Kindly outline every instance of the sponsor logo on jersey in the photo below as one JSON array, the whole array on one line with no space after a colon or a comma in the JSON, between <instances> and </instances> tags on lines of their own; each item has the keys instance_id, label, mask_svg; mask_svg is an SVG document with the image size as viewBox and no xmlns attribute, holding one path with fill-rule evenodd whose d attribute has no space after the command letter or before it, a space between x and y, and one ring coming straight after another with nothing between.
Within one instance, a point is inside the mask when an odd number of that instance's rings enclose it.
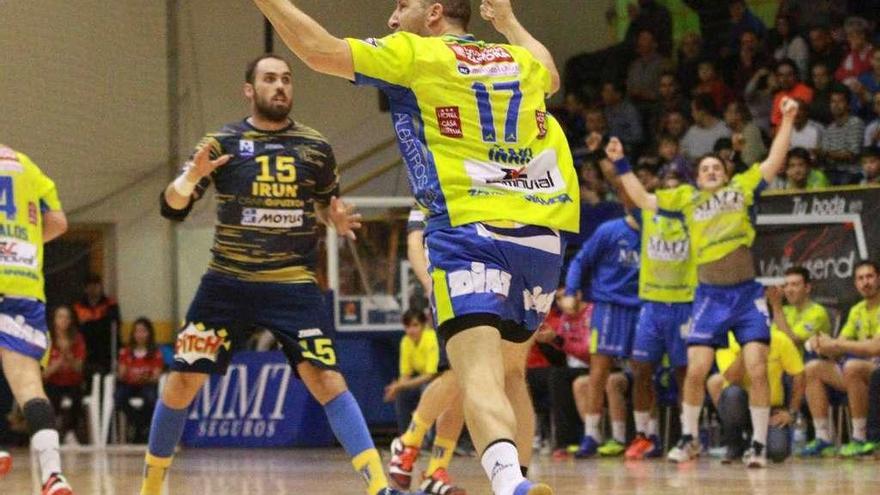
<instances>
[{"instance_id":1,"label":"sponsor logo on jersey","mask_svg":"<svg viewBox=\"0 0 880 495\"><path fill-rule=\"evenodd\" d=\"M285 149L285 145L278 143L268 143L264 145L264 149L268 151L271 150L281 150Z\"/></svg>"},{"instance_id":2,"label":"sponsor logo on jersey","mask_svg":"<svg viewBox=\"0 0 880 495\"><path fill-rule=\"evenodd\" d=\"M689 244L688 240L669 241L657 236L651 236L648 240L648 247L647 252L649 259L660 261L684 261L688 259L689 255Z\"/></svg>"},{"instance_id":3,"label":"sponsor logo on jersey","mask_svg":"<svg viewBox=\"0 0 880 495\"><path fill-rule=\"evenodd\" d=\"M639 252L631 249L626 241L620 241L619 244L618 259L618 263L624 266L639 267Z\"/></svg>"},{"instance_id":4,"label":"sponsor logo on jersey","mask_svg":"<svg viewBox=\"0 0 880 495\"><path fill-rule=\"evenodd\" d=\"M556 158L555 150L545 150L533 159L525 167L505 167L498 163L469 161L465 161L466 171L472 180L472 184L475 188L486 187L521 193L556 193L565 191L565 185Z\"/></svg>"},{"instance_id":5,"label":"sponsor logo on jersey","mask_svg":"<svg viewBox=\"0 0 880 495\"><path fill-rule=\"evenodd\" d=\"M459 107L455 106L450 106L448 107L438 107L436 110L436 114L441 135L454 138L462 138L463 136L462 126Z\"/></svg>"},{"instance_id":6,"label":"sponsor logo on jersey","mask_svg":"<svg viewBox=\"0 0 880 495\"><path fill-rule=\"evenodd\" d=\"M520 74L520 69L512 55L504 46L492 46L484 47L467 45L451 44L450 48L454 53L458 61L457 70L461 75L474 77L495 76L514 76Z\"/></svg>"},{"instance_id":7,"label":"sponsor logo on jersey","mask_svg":"<svg viewBox=\"0 0 880 495\"><path fill-rule=\"evenodd\" d=\"M361 42L374 47L376 48L380 47L381 44L379 40L375 38L371 37L363 40L360 40Z\"/></svg>"},{"instance_id":8,"label":"sponsor logo on jersey","mask_svg":"<svg viewBox=\"0 0 880 495\"><path fill-rule=\"evenodd\" d=\"M47 349L48 343L46 332L37 329L28 324L23 316L17 314L15 317L5 314L0 314L0 333L14 337L27 343L42 349Z\"/></svg>"},{"instance_id":9,"label":"sponsor logo on jersey","mask_svg":"<svg viewBox=\"0 0 880 495\"><path fill-rule=\"evenodd\" d=\"M530 148L521 148L517 149L511 148L506 148L496 145L489 150L488 154L489 160L500 163L507 164L519 164L526 165L531 162L534 157L534 151Z\"/></svg>"},{"instance_id":10,"label":"sponsor logo on jersey","mask_svg":"<svg viewBox=\"0 0 880 495\"><path fill-rule=\"evenodd\" d=\"M250 156L254 155L255 151L255 146L253 140L239 140L239 151L240 155L245 156Z\"/></svg>"},{"instance_id":11,"label":"sponsor logo on jersey","mask_svg":"<svg viewBox=\"0 0 880 495\"><path fill-rule=\"evenodd\" d=\"M19 240L10 238L0 237L0 265L13 266L32 269L37 269L39 261L37 254L38 250L36 245Z\"/></svg>"},{"instance_id":12,"label":"sponsor logo on jersey","mask_svg":"<svg viewBox=\"0 0 880 495\"><path fill-rule=\"evenodd\" d=\"M301 227L303 225L304 211L300 209L296 210L265 209L257 208L245 208L242 212L242 216L241 225L246 226L258 227L287 228Z\"/></svg>"},{"instance_id":13,"label":"sponsor logo on jersey","mask_svg":"<svg viewBox=\"0 0 880 495\"><path fill-rule=\"evenodd\" d=\"M24 241L28 241L29 239L27 228L19 225L13 224L0 224L0 240L3 240L4 237L8 237Z\"/></svg>"},{"instance_id":14,"label":"sponsor logo on jersey","mask_svg":"<svg viewBox=\"0 0 880 495\"><path fill-rule=\"evenodd\" d=\"M203 359L216 362L221 349L231 350L231 343L228 339L228 332L224 329L218 329L207 328L201 323L190 323L178 334L175 346L175 360L185 362L191 365L197 361Z\"/></svg>"},{"instance_id":15,"label":"sponsor logo on jersey","mask_svg":"<svg viewBox=\"0 0 880 495\"><path fill-rule=\"evenodd\" d=\"M481 294L486 293L491 293L500 295L505 297L509 296L510 284L512 278L511 274L498 269L490 268L486 268L485 264L477 262L472 262L470 270L451 271L448 275L450 297L455 297L477 293Z\"/></svg>"},{"instance_id":16,"label":"sponsor logo on jersey","mask_svg":"<svg viewBox=\"0 0 880 495\"><path fill-rule=\"evenodd\" d=\"M718 192L697 207L694 212L694 219L697 221L704 221L712 218L721 213L725 213L742 211L745 207L745 197L742 192L734 190L723 190Z\"/></svg>"},{"instance_id":17,"label":"sponsor logo on jersey","mask_svg":"<svg viewBox=\"0 0 880 495\"><path fill-rule=\"evenodd\" d=\"M0 171L7 172L12 172L21 173L24 169L22 164L16 160L12 159L0 158Z\"/></svg>"},{"instance_id":18,"label":"sponsor logo on jersey","mask_svg":"<svg viewBox=\"0 0 880 495\"><path fill-rule=\"evenodd\" d=\"M558 204L572 203L574 202L570 195L566 193L560 195L547 198L530 194L525 196L524 200L544 206L548 206Z\"/></svg>"},{"instance_id":19,"label":"sponsor logo on jersey","mask_svg":"<svg viewBox=\"0 0 880 495\"><path fill-rule=\"evenodd\" d=\"M302 339L314 337L324 335L320 328L313 328L311 329L298 330L298 339Z\"/></svg>"},{"instance_id":20,"label":"sponsor logo on jersey","mask_svg":"<svg viewBox=\"0 0 880 495\"><path fill-rule=\"evenodd\" d=\"M555 298L555 292L543 293L543 289L540 287L536 287L531 290L525 289L524 288L523 293L524 309L527 311L535 311L542 314L548 313Z\"/></svg>"}]
</instances>

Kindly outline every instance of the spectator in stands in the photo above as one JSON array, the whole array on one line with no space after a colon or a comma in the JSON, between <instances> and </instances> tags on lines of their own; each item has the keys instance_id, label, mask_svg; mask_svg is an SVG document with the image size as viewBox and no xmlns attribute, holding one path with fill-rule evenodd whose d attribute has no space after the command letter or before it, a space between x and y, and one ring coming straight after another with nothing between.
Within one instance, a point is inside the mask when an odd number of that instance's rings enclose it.
<instances>
[{"instance_id":1,"label":"spectator in stands","mask_svg":"<svg viewBox=\"0 0 880 495\"><path fill-rule=\"evenodd\" d=\"M550 375L553 367L565 366L565 360L564 353L545 341L554 339L555 335L551 329L542 326L535 332L535 341L527 357L526 377L536 417L536 429L533 447L537 450L551 449L552 445L551 437L554 429L551 420L551 414L556 414L556 411L552 411L550 401Z\"/></svg>"},{"instance_id":2,"label":"spectator in stands","mask_svg":"<svg viewBox=\"0 0 880 495\"><path fill-rule=\"evenodd\" d=\"M662 167L677 161L685 161L680 152L679 140L667 134L661 134L657 140L657 148L656 153L660 160L660 166Z\"/></svg>"},{"instance_id":3,"label":"spectator in stands","mask_svg":"<svg viewBox=\"0 0 880 495\"><path fill-rule=\"evenodd\" d=\"M626 145L627 143L636 148L644 141L644 137L640 114L634 105L624 97L626 92L622 83L610 81L603 83L601 95L605 117L610 135L617 137Z\"/></svg>"},{"instance_id":4,"label":"spectator in stands","mask_svg":"<svg viewBox=\"0 0 880 495\"><path fill-rule=\"evenodd\" d=\"M812 154L820 147L823 134L825 129L823 125L813 120L809 119L809 112L807 104L801 100L798 100L799 106L792 133L790 148L803 148L809 150Z\"/></svg>"},{"instance_id":5,"label":"spectator in stands","mask_svg":"<svg viewBox=\"0 0 880 495\"><path fill-rule=\"evenodd\" d=\"M74 304L74 308L80 327L80 331L84 338L88 352L85 364L84 373L87 379L87 385L91 382L90 377L96 373L103 375L111 372L113 357L116 351L114 345L118 346L118 339L121 320L119 306L114 299L105 295L101 275L91 274L86 281L83 298Z\"/></svg>"},{"instance_id":6,"label":"spectator in stands","mask_svg":"<svg viewBox=\"0 0 880 495\"><path fill-rule=\"evenodd\" d=\"M666 112L677 111L687 115L690 108L689 102L682 95L680 84L676 77L675 73L671 71L664 71L660 76L657 88L657 93L658 97L651 112L650 124L649 128L653 131L659 128L661 118Z\"/></svg>"},{"instance_id":7,"label":"spectator in stands","mask_svg":"<svg viewBox=\"0 0 880 495\"><path fill-rule=\"evenodd\" d=\"M880 117L880 110L875 103L875 99L880 92L880 50L875 50L871 60L872 70L861 74L856 82L853 90L858 99L859 105L861 109L860 116L869 119Z\"/></svg>"},{"instance_id":8,"label":"spectator in stands","mask_svg":"<svg viewBox=\"0 0 880 495\"><path fill-rule=\"evenodd\" d=\"M149 432L149 428L158 395L158 382L164 367L163 357L155 342L155 332L152 322L143 316L134 321L128 345L120 350L117 386L114 398L117 410L123 411L132 426L133 434L131 440L135 443L146 443ZM131 400L136 398L142 399L141 407L134 407Z\"/></svg>"},{"instance_id":9,"label":"spectator in stands","mask_svg":"<svg viewBox=\"0 0 880 495\"><path fill-rule=\"evenodd\" d=\"M809 30L810 54L810 60L813 67L820 63L827 69L830 74L836 71L844 57L844 52L842 47L835 42L828 27L821 25L817 25ZM815 78L815 71L812 76ZM816 83L814 78L814 88Z\"/></svg>"},{"instance_id":10,"label":"spectator in stands","mask_svg":"<svg viewBox=\"0 0 880 495\"><path fill-rule=\"evenodd\" d=\"M774 462L782 462L791 454L790 428L794 423L803 400L805 384L803 359L797 347L787 335L777 329L772 329L771 333L767 366L771 413L766 447L768 459ZM748 396L750 385L740 347L731 331L729 335L729 347L716 351L716 363L720 373L709 377L707 388L719 414L724 432L724 444L727 449L721 463L726 464L739 460L747 447L747 439L751 437L751 421L749 417L749 401ZM784 374L791 378L792 384L789 402L785 404Z\"/></svg>"},{"instance_id":11,"label":"spectator in stands","mask_svg":"<svg viewBox=\"0 0 880 495\"><path fill-rule=\"evenodd\" d=\"M82 336L78 333L75 314L69 306L63 305L53 310L51 322L51 349L48 363L43 372L46 392L58 417L58 433L65 443L74 443L76 439L78 420L82 415L83 377L83 369L86 356L86 344ZM70 400L69 407L63 407L65 399Z\"/></svg>"},{"instance_id":12,"label":"spectator in stands","mask_svg":"<svg viewBox=\"0 0 880 495\"><path fill-rule=\"evenodd\" d=\"M782 0L779 10L780 14L792 17L797 20L796 30L804 32L811 28L828 24L841 22L847 16L847 2L839 0Z\"/></svg>"},{"instance_id":13,"label":"spectator in stands","mask_svg":"<svg viewBox=\"0 0 880 495\"><path fill-rule=\"evenodd\" d=\"M417 407L423 386L427 384L437 375L440 357L440 349L435 330L427 327L427 319L424 312L416 310L408 310L403 316L402 320L405 334L400 344L399 378L395 380L385 388L385 402L394 401L397 413L398 430L401 435L411 422L413 412Z\"/></svg>"},{"instance_id":14,"label":"spectator in stands","mask_svg":"<svg viewBox=\"0 0 880 495\"><path fill-rule=\"evenodd\" d=\"M785 270L784 283L782 287L769 287L767 293L767 297L772 313L773 319L772 330L780 331L789 337L802 352L805 342L817 335L831 335L832 329L830 318L828 312L825 307L811 299L812 281L809 270L802 266L793 266ZM783 306L783 295L787 304Z\"/></svg>"},{"instance_id":15,"label":"spectator in stands","mask_svg":"<svg viewBox=\"0 0 880 495\"><path fill-rule=\"evenodd\" d=\"M819 152L820 158L824 160L829 177L835 185L858 183L859 170L857 159L864 139L865 129L864 123L857 117L850 114L850 92L844 87L837 87L831 91L830 109L834 120L828 125L823 136Z\"/></svg>"},{"instance_id":16,"label":"spectator in stands","mask_svg":"<svg viewBox=\"0 0 880 495\"><path fill-rule=\"evenodd\" d=\"M757 163L766 157L767 151L760 129L752 122L752 117L745 103L740 100L729 103L724 114L724 121L731 130L733 134L733 141L737 141L740 135L742 142L742 147L741 158L745 164Z\"/></svg>"},{"instance_id":17,"label":"spectator in stands","mask_svg":"<svg viewBox=\"0 0 880 495\"><path fill-rule=\"evenodd\" d=\"M566 92L564 106L564 111L558 117L562 125L569 143L572 148L576 147L584 139L587 134L585 127L585 113L588 107L589 98L586 92L580 88L569 88Z\"/></svg>"},{"instance_id":18,"label":"spectator in stands","mask_svg":"<svg viewBox=\"0 0 880 495\"><path fill-rule=\"evenodd\" d=\"M788 59L795 63L798 75L801 80L806 79L809 75L809 47L805 39L798 34L793 25L793 17L789 15L781 14L776 17L775 29L769 33L768 42L773 56L776 61L780 61Z\"/></svg>"},{"instance_id":19,"label":"spectator in stands","mask_svg":"<svg viewBox=\"0 0 880 495\"><path fill-rule=\"evenodd\" d=\"M712 97L716 108L723 108L736 98L733 92L718 75L715 63L711 60L702 60L698 67L698 76L699 82L692 93L696 96L702 94L706 94Z\"/></svg>"},{"instance_id":20,"label":"spectator in stands","mask_svg":"<svg viewBox=\"0 0 880 495\"><path fill-rule=\"evenodd\" d=\"M682 93L688 95L692 94L693 90L699 82L698 75L698 67L700 62L704 57L702 45L702 41L699 35L691 32L685 34L682 38L677 55L677 78L681 85Z\"/></svg>"},{"instance_id":21,"label":"spectator in stands","mask_svg":"<svg viewBox=\"0 0 880 495\"><path fill-rule=\"evenodd\" d=\"M827 386L846 393L852 421L851 442L840 449L838 455L845 457L867 456L873 453L877 445L867 441L866 420L868 409L868 379L877 368L875 357L880 356L880 265L872 261L857 262L854 273L856 288L863 299L850 310L846 323L836 339L822 334L808 340L807 348L829 359L817 359L809 362L806 369L807 383L807 398L816 431L816 439L802 451L802 456L823 456L834 455L828 424L828 397ZM837 362L842 361L842 368Z\"/></svg>"},{"instance_id":22,"label":"spectator in stands","mask_svg":"<svg viewBox=\"0 0 880 495\"><path fill-rule=\"evenodd\" d=\"M651 32L658 45L659 53L667 57L672 55L673 38L672 18L667 8L660 4L655 0L638 0L637 4L632 2L627 5L630 23L626 36L625 43L630 47L637 47L639 34L646 30Z\"/></svg>"},{"instance_id":23,"label":"spectator in stands","mask_svg":"<svg viewBox=\"0 0 880 495\"><path fill-rule=\"evenodd\" d=\"M846 20L844 27L846 34L849 50L835 73L835 79L844 84L853 91L858 81L859 76L872 70L871 64L874 48L869 40L869 24L865 19L858 17L851 17Z\"/></svg>"},{"instance_id":24,"label":"spectator in stands","mask_svg":"<svg viewBox=\"0 0 880 495\"><path fill-rule=\"evenodd\" d=\"M771 189L800 191L828 187L830 183L825 175L819 170L815 168L815 163L810 152L803 148L793 148L788 153L784 172L784 176L778 177L770 186Z\"/></svg>"},{"instance_id":25,"label":"spectator in stands","mask_svg":"<svg viewBox=\"0 0 880 495\"><path fill-rule=\"evenodd\" d=\"M684 159L679 157L668 163L662 167L659 173L660 180L663 188L670 189L677 187L685 183L694 183L694 176L693 169Z\"/></svg>"},{"instance_id":26,"label":"spectator in stands","mask_svg":"<svg viewBox=\"0 0 880 495\"><path fill-rule=\"evenodd\" d=\"M714 100L709 94L699 94L693 99L691 111L694 121L683 138L681 143L682 153L688 160L693 161L699 157L712 151L715 144L718 139L731 137L731 130L723 121L718 118L718 110Z\"/></svg>"},{"instance_id":27,"label":"spectator in stands","mask_svg":"<svg viewBox=\"0 0 880 495\"><path fill-rule=\"evenodd\" d=\"M585 408L584 399L573 393L573 384L578 378L589 374L590 352L590 321L593 307L591 303L579 301L576 307L563 310L558 305L564 294L564 286L557 294L555 311L551 311L536 336L537 341L551 345L565 354L565 367L552 368L550 378L550 408L556 431L554 445L559 448L578 443L581 431L581 416L577 413Z\"/></svg>"},{"instance_id":28,"label":"spectator in stands","mask_svg":"<svg viewBox=\"0 0 880 495\"><path fill-rule=\"evenodd\" d=\"M748 168L742 158L742 152L744 148L744 139L740 133L729 138L722 138L718 139L713 147L712 152L721 159L725 166L728 176L732 176L745 171Z\"/></svg>"},{"instance_id":29,"label":"spectator in stands","mask_svg":"<svg viewBox=\"0 0 880 495\"><path fill-rule=\"evenodd\" d=\"M663 71L669 67L668 61L658 53L657 42L652 31L645 29L638 33L635 49L637 57L629 66L626 83L628 98L637 105L654 103L658 98L658 88Z\"/></svg>"},{"instance_id":30,"label":"spectator in stands","mask_svg":"<svg viewBox=\"0 0 880 495\"><path fill-rule=\"evenodd\" d=\"M873 95L873 105L875 112L879 116L869 124L866 128L864 139L864 148L880 148L880 92Z\"/></svg>"},{"instance_id":31,"label":"spectator in stands","mask_svg":"<svg viewBox=\"0 0 880 495\"><path fill-rule=\"evenodd\" d=\"M809 106L809 112L810 118L826 126L830 124L833 119L830 108L831 95L833 91L846 87L833 79L828 66L823 63L818 63L813 65L811 72L813 83L812 87L814 91L813 101Z\"/></svg>"},{"instance_id":32,"label":"spectator in stands","mask_svg":"<svg viewBox=\"0 0 880 495\"><path fill-rule=\"evenodd\" d=\"M609 132L608 125L604 112L600 108L594 107L590 107L584 111L585 123L586 137L596 134L604 138L607 137Z\"/></svg>"},{"instance_id":33,"label":"spectator in stands","mask_svg":"<svg viewBox=\"0 0 880 495\"><path fill-rule=\"evenodd\" d=\"M686 114L680 111L675 110L667 112L661 117L657 131L657 135L666 135L675 139L679 142L683 139L690 126L690 122Z\"/></svg>"},{"instance_id":34,"label":"spectator in stands","mask_svg":"<svg viewBox=\"0 0 880 495\"><path fill-rule=\"evenodd\" d=\"M777 90L777 82L775 74L770 68L764 67L754 73L748 83L743 93L743 98L749 109L755 123L760 129L768 135L772 134L770 120L773 107L774 96Z\"/></svg>"},{"instance_id":35,"label":"spectator in stands","mask_svg":"<svg viewBox=\"0 0 880 495\"><path fill-rule=\"evenodd\" d=\"M579 170L580 202L580 228L577 234L567 232L563 233L566 247L566 260L570 260L578 251L580 247L602 223L615 218L624 217L624 209L620 202L615 201L603 176L600 166L600 161L605 160L604 151L599 150L605 144L601 136L594 134L587 138L589 152L581 164ZM585 277L584 283L588 284L588 277Z\"/></svg>"},{"instance_id":36,"label":"spectator in stands","mask_svg":"<svg viewBox=\"0 0 880 495\"><path fill-rule=\"evenodd\" d=\"M801 82L798 73L798 69L795 62L790 59L785 59L778 62L775 67L775 72L777 84L777 91L774 97L771 116L771 123L774 128L778 126L782 120L781 103L785 97L790 97L796 99L800 102L808 104L812 102L814 95L813 89Z\"/></svg>"},{"instance_id":37,"label":"spectator in stands","mask_svg":"<svg viewBox=\"0 0 880 495\"><path fill-rule=\"evenodd\" d=\"M723 54L722 52L727 49L726 45L731 31L731 17L728 0L684 0L685 4L695 11L699 18L701 36L705 43L705 55L715 57Z\"/></svg>"},{"instance_id":38,"label":"spectator in stands","mask_svg":"<svg viewBox=\"0 0 880 495\"><path fill-rule=\"evenodd\" d=\"M864 151L861 156L860 160L862 168L862 179L860 183L862 185L880 185L880 149L872 148Z\"/></svg>"},{"instance_id":39,"label":"spectator in stands","mask_svg":"<svg viewBox=\"0 0 880 495\"><path fill-rule=\"evenodd\" d=\"M725 77L736 95L741 95L754 74L763 68L772 66L773 61L764 48L757 34L752 30L742 32L738 50L724 65L727 70Z\"/></svg>"},{"instance_id":40,"label":"spectator in stands","mask_svg":"<svg viewBox=\"0 0 880 495\"><path fill-rule=\"evenodd\" d=\"M743 33L750 31L754 33L759 40L763 40L767 30L763 22L756 16L751 11L744 0L729 0L729 9L731 28L729 34L729 53L734 54L739 52Z\"/></svg>"}]
</instances>

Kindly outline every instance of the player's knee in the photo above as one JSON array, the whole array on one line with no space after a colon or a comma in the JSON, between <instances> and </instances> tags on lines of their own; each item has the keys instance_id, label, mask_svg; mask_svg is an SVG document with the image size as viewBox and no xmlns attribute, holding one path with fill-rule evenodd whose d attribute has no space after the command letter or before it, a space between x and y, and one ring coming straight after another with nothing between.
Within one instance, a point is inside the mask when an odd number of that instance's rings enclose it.
<instances>
[{"instance_id":1,"label":"player's knee","mask_svg":"<svg viewBox=\"0 0 880 495\"><path fill-rule=\"evenodd\" d=\"M653 374L653 369L654 367L652 363L640 362L631 362L631 368L633 373L633 377L636 382L651 381Z\"/></svg>"},{"instance_id":2,"label":"player's knee","mask_svg":"<svg viewBox=\"0 0 880 495\"><path fill-rule=\"evenodd\" d=\"M858 360L849 360L844 364L843 371L843 376L845 381L851 381L857 379L863 378L865 375L865 368L862 362Z\"/></svg>"},{"instance_id":3,"label":"player's knee","mask_svg":"<svg viewBox=\"0 0 880 495\"><path fill-rule=\"evenodd\" d=\"M54 412L51 405L47 399L43 398L36 398L26 402L22 408L30 433L33 434L42 430L55 428L55 419Z\"/></svg>"},{"instance_id":4,"label":"player's knee","mask_svg":"<svg viewBox=\"0 0 880 495\"><path fill-rule=\"evenodd\" d=\"M335 370L326 370L322 369L315 373L313 379L307 384L310 391L316 400L321 404L325 404L335 398L347 391L347 385L341 373Z\"/></svg>"},{"instance_id":5,"label":"player's knee","mask_svg":"<svg viewBox=\"0 0 880 495\"><path fill-rule=\"evenodd\" d=\"M166 382L163 392L162 400L168 406L174 409L180 409L188 407L195 395L201 388L207 378L206 374L196 373L171 372Z\"/></svg>"},{"instance_id":6,"label":"player's knee","mask_svg":"<svg viewBox=\"0 0 880 495\"><path fill-rule=\"evenodd\" d=\"M816 359L806 362L804 369L804 375L807 380L813 380L817 379L820 370L821 360Z\"/></svg>"}]
</instances>

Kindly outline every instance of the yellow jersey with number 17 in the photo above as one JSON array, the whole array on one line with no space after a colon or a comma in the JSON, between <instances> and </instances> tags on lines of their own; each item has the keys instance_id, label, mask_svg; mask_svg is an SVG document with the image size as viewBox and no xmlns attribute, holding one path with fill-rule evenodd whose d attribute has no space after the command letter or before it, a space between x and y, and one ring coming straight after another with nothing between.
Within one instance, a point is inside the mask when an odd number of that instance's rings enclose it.
<instances>
[{"instance_id":1,"label":"yellow jersey with number 17","mask_svg":"<svg viewBox=\"0 0 880 495\"><path fill-rule=\"evenodd\" d=\"M0 144L0 294L12 297L33 298L44 302L42 213L46 211L56 211L61 209L55 184L26 156Z\"/></svg>"},{"instance_id":2,"label":"yellow jersey with number 17","mask_svg":"<svg viewBox=\"0 0 880 495\"><path fill-rule=\"evenodd\" d=\"M470 36L425 37L402 32L379 39L347 40L352 50L356 84L378 86L389 98L394 127L416 201L429 210L427 230L484 221L511 221L577 232L579 226L579 189L570 151L560 125L546 110L545 98L550 89L550 72L526 49L513 45L485 43Z\"/></svg>"}]
</instances>

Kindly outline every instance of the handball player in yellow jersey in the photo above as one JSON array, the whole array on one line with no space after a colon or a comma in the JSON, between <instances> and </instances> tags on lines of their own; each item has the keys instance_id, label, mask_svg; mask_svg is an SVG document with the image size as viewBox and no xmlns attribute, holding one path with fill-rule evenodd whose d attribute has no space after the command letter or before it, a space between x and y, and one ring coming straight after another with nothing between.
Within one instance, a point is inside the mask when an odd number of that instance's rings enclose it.
<instances>
[{"instance_id":1,"label":"handball player in yellow jersey","mask_svg":"<svg viewBox=\"0 0 880 495\"><path fill-rule=\"evenodd\" d=\"M684 215L698 269L698 282L693 305L693 318L688 337L688 367L684 385L682 411L682 436L678 445L667 454L670 461L683 463L699 455L698 422L705 395L705 382L714 360L714 348L727 347L727 331L732 328L737 340L743 347L743 357L751 382L749 398L753 433L751 444L743 459L747 466L757 468L767 466L766 448L770 409L770 392L767 375L768 347L770 340L770 319L763 288L756 280L751 246L755 240L754 206L761 192L783 168L798 105L794 99L782 99L783 119L766 160L731 178L727 174L723 161L714 155L707 155L697 161L697 188L687 185L653 194L647 193L629 166L619 140L613 138L605 152L614 162L623 185L635 203L644 210L680 212Z\"/></svg>"},{"instance_id":2,"label":"handball player in yellow jersey","mask_svg":"<svg viewBox=\"0 0 880 495\"><path fill-rule=\"evenodd\" d=\"M480 14L508 39L509 44L485 43L466 33L471 8L468 0L399 0L388 25L397 32L382 39L337 39L287 0L254 0L293 52L314 70L380 88L389 97L392 119L416 201L428 210L425 239L433 287L432 308L452 366L462 390L468 427L495 495L543 495L553 493L547 485L532 483L524 478L515 442L529 441L517 427L512 401L527 400L518 344L528 341L552 304L562 262L562 243L558 231L579 229L578 186L570 152L559 123L546 111L545 98L559 88L559 75L549 51L529 34L514 16L509 0L483 0Z\"/></svg>"}]
</instances>

